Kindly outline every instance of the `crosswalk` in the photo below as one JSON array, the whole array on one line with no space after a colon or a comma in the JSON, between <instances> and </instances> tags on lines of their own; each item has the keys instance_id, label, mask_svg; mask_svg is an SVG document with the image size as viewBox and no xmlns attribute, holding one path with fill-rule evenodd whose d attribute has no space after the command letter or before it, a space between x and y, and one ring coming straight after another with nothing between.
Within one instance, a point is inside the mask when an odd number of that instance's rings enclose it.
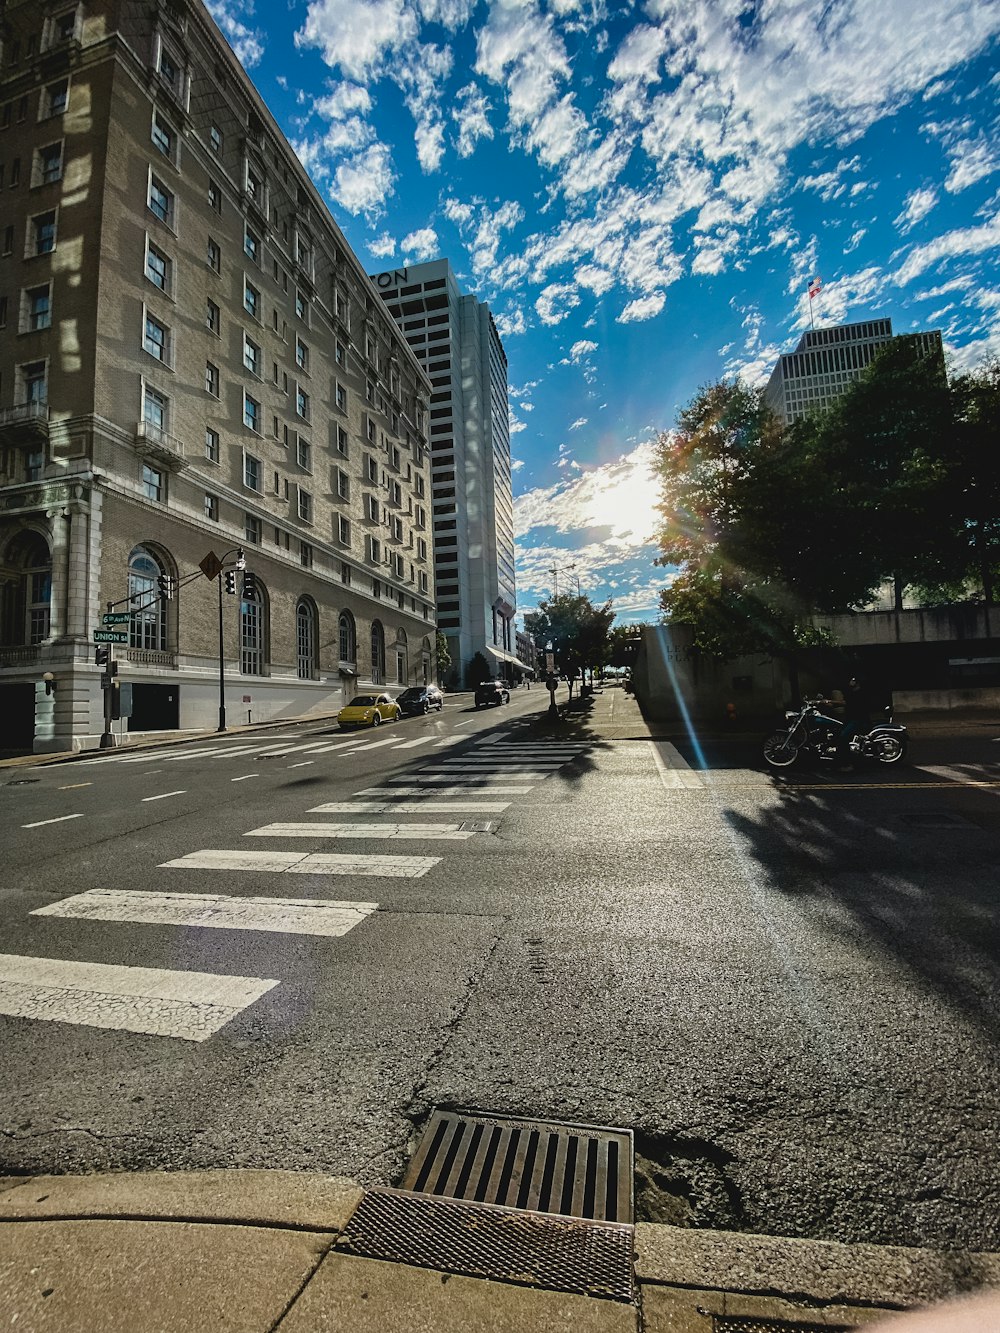
<instances>
[{"instance_id":1,"label":"crosswalk","mask_svg":"<svg viewBox=\"0 0 1000 1333\"><path fill-rule=\"evenodd\" d=\"M398 735L374 740L370 732L340 737L335 740L304 743L271 739L252 743L242 741L221 741L176 754L159 750L144 749L137 753L119 751L78 761L78 767L111 764L124 765L147 764L182 764L204 759L225 760L244 757L261 758L280 758L291 755L349 754L386 747L407 751L438 743L434 736L423 736L412 739L404 739ZM454 744L454 738L447 738L445 744Z\"/></svg>"},{"instance_id":2,"label":"crosswalk","mask_svg":"<svg viewBox=\"0 0 1000 1333\"><path fill-rule=\"evenodd\" d=\"M333 894L340 883L424 878L442 861L442 855L406 854L405 842L464 844L477 835L464 816L497 815L589 749L582 743L549 742L525 743L497 734L471 745L455 758L432 752L442 744L431 736L400 741L396 736L359 745L356 738L291 745L274 742L212 746L155 759L157 763L182 763L195 758L316 756L337 751L346 758L362 749L387 746L414 751L427 744L432 747L406 776L389 776L380 786L358 789L350 799L316 805L303 812L312 819L268 823L246 831L241 837L268 842L266 847L197 848L160 864L166 887L119 890L91 888L27 913L54 923L83 921L145 927L224 930L342 939L379 909L379 903L359 894L359 900L321 897L325 884ZM226 1025L281 984L281 976L251 977L0 953L0 1015L203 1042L217 1035ZM312 897L251 896L190 891L191 875L223 871L259 876L261 886L271 874L309 874ZM363 851L319 851L284 845L303 840L364 843ZM150 756L116 755L81 762L149 762ZM177 870L189 875L184 889L172 887ZM403 844L398 854L380 850L386 842Z\"/></svg>"}]
</instances>

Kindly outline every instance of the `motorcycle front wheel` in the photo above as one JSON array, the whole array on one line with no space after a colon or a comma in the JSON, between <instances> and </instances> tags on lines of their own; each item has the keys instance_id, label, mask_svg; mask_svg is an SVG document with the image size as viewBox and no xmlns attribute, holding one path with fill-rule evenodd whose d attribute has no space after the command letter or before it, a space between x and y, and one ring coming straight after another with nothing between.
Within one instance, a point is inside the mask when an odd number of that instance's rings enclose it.
<instances>
[{"instance_id":1,"label":"motorcycle front wheel","mask_svg":"<svg viewBox=\"0 0 1000 1333\"><path fill-rule=\"evenodd\" d=\"M879 763L885 765L891 765L899 763L905 758L907 747L905 739L896 735L888 734L876 736L871 739L872 753Z\"/></svg>"},{"instance_id":2,"label":"motorcycle front wheel","mask_svg":"<svg viewBox=\"0 0 1000 1333\"><path fill-rule=\"evenodd\" d=\"M786 768L792 766L798 757L798 747L789 743L789 733L783 729L771 734L764 743L763 750L763 758L768 765L775 768Z\"/></svg>"}]
</instances>

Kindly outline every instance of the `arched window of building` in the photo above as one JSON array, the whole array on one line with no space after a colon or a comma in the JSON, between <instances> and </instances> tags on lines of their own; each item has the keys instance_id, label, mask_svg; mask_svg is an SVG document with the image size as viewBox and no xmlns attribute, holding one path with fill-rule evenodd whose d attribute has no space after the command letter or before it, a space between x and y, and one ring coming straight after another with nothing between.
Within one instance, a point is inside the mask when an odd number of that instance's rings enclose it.
<instances>
[{"instance_id":1,"label":"arched window of building","mask_svg":"<svg viewBox=\"0 0 1000 1333\"><path fill-rule=\"evenodd\" d=\"M396 662L396 679L399 684L404 686L407 682L408 652L407 636L404 630L398 629L395 648Z\"/></svg>"},{"instance_id":2,"label":"arched window of building","mask_svg":"<svg viewBox=\"0 0 1000 1333\"><path fill-rule=\"evenodd\" d=\"M385 640L383 627L379 621L375 620L372 624L371 631L371 677L373 684L385 684Z\"/></svg>"},{"instance_id":3,"label":"arched window of building","mask_svg":"<svg viewBox=\"0 0 1000 1333\"><path fill-rule=\"evenodd\" d=\"M354 619L350 612L345 611L340 613L339 622L339 659L342 664L353 666L356 662L356 633Z\"/></svg>"},{"instance_id":4,"label":"arched window of building","mask_svg":"<svg viewBox=\"0 0 1000 1333\"><path fill-rule=\"evenodd\" d=\"M2 562L0 585L3 589L3 642L11 646L38 645L48 638L50 630L51 585L51 556L45 538L37 532L24 531L12 541Z\"/></svg>"},{"instance_id":5,"label":"arched window of building","mask_svg":"<svg viewBox=\"0 0 1000 1333\"><path fill-rule=\"evenodd\" d=\"M132 613L129 643L132 648L154 651L167 651L167 602L159 594L158 577L167 572L162 562L149 548L139 545L131 552L128 564L128 581L129 609Z\"/></svg>"},{"instance_id":6,"label":"arched window of building","mask_svg":"<svg viewBox=\"0 0 1000 1333\"><path fill-rule=\"evenodd\" d=\"M315 679L318 673L317 650L317 608L310 598L303 597L297 603L296 614L297 674L300 679Z\"/></svg>"},{"instance_id":7,"label":"arched window of building","mask_svg":"<svg viewBox=\"0 0 1000 1333\"><path fill-rule=\"evenodd\" d=\"M265 595L258 577L253 594L241 596L240 611L240 668L242 673L248 675L264 675L266 656L266 622L267 616Z\"/></svg>"}]
</instances>

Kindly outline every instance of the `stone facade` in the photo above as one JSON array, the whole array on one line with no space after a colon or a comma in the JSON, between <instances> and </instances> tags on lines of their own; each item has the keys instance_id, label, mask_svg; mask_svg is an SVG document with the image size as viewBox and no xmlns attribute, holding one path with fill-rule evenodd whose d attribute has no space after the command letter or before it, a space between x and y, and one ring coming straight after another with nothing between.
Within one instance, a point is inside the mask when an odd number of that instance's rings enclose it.
<instances>
[{"instance_id":1,"label":"stone facade","mask_svg":"<svg viewBox=\"0 0 1000 1333\"><path fill-rule=\"evenodd\" d=\"M222 655L232 720L320 715L336 709L358 684L404 685L434 678L435 589L429 539L428 379L282 134L199 0L38 5L8 0L0 70L0 597L0 747L68 748L95 744L104 726L104 699L92 636L107 608L132 611L127 645L115 648L120 681L133 685L132 730L215 726L219 709L220 585L198 568L210 551L234 570L242 548L256 591L236 572L236 593L222 595Z\"/></svg>"}]
</instances>

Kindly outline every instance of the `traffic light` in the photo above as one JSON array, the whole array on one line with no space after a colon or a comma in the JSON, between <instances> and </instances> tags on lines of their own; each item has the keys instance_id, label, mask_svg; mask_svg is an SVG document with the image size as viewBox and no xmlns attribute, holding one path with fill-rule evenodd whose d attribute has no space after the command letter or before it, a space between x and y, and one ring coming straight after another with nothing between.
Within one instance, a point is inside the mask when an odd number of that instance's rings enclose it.
<instances>
[{"instance_id":1,"label":"traffic light","mask_svg":"<svg viewBox=\"0 0 1000 1333\"><path fill-rule=\"evenodd\" d=\"M110 656L110 648L107 646L97 646L95 652L95 664L99 666L104 666L108 664Z\"/></svg>"},{"instance_id":2,"label":"traffic light","mask_svg":"<svg viewBox=\"0 0 1000 1333\"><path fill-rule=\"evenodd\" d=\"M171 576L164 574L160 574L157 581L159 594L162 599L168 601L173 598L174 590L174 581Z\"/></svg>"},{"instance_id":3,"label":"traffic light","mask_svg":"<svg viewBox=\"0 0 1000 1333\"><path fill-rule=\"evenodd\" d=\"M256 598L257 594L257 584L256 575L250 571L245 571L243 575L242 586L242 594L243 598L252 600Z\"/></svg>"},{"instance_id":4,"label":"traffic light","mask_svg":"<svg viewBox=\"0 0 1000 1333\"><path fill-rule=\"evenodd\" d=\"M226 587L226 593L234 595L237 591L236 584L236 570L230 570L225 573Z\"/></svg>"}]
</instances>

